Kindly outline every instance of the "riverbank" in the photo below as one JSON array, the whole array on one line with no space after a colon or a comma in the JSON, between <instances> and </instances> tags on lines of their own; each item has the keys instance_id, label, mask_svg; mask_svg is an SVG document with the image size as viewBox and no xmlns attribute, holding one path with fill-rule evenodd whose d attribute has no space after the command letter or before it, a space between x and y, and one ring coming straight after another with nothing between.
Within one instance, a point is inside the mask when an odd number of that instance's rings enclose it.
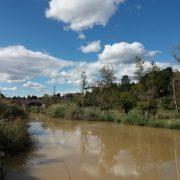
<instances>
[{"instance_id":1,"label":"riverbank","mask_svg":"<svg viewBox=\"0 0 180 180\"><path fill-rule=\"evenodd\" d=\"M159 128L178 129L180 129L180 118L167 119L163 119L162 117L159 119L154 117L148 118L146 118L139 113L139 112L134 110L134 111L129 112L127 115L118 111L119 110L110 110L105 112L100 110L99 108L95 108L89 107L81 108L76 105L72 103L66 104L61 104L56 104L52 105L47 108L37 112L52 118L60 119L79 120L98 121L102 121L113 122L131 125L144 126Z\"/></svg>"},{"instance_id":2,"label":"riverbank","mask_svg":"<svg viewBox=\"0 0 180 180\"><path fill-rule=\"evenodd\" d=\"M24 110L19 107L12 104L6 103L8 102L2 102L1 100L0 105L0 151L6 154L17 154L25 151L30 147L32 142L31 139L30 135L28 131L28 127L26 119L27 118L27 114Z\"/></svg>"}]
</instances>

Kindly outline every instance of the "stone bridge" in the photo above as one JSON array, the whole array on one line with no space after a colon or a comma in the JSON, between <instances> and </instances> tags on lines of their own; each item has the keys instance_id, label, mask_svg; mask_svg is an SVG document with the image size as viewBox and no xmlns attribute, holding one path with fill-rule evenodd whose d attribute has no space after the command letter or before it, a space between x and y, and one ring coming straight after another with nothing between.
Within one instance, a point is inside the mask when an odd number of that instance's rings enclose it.
<instances>
[{"instance_id":1,"label":"stone bridge","mask_svg":"<svg viewBox=\"0 0 180 180\"><path fill-rule=\"evenodd\" d=\"M45 104L44 104L42 99L16 99L18 100L13 100L16 104L23 107L23 109L25 109L29 107L36 106L36 107L40 107L44 108L45 106Z\"/></svg>"}]
</instances>

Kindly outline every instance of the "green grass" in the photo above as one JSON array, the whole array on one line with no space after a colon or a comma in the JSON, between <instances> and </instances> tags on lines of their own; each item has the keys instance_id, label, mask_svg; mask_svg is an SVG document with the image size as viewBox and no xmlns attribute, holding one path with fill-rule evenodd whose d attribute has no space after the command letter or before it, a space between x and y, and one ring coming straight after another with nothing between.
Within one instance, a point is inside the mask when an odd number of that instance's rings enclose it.
<instances>
[{"instance_id":1,"label":"green grass","mask_svg":"<svg viewBox=\"0 0 180 180\"><path fill-rule=\"evenodd\" d=\"M7 154L14 154L22 152L26 150L31 144L31 140L30 136L28 132L28 128L25 122L24 122L20 120L15 120L17 121L9 122L4 122L6 121L0 122L0 151L4 152Z\"/></svg>"},{"instance_id":2,"label":"green grass","mask_svg":"<svg viewBox=\"0 0 180 180\"><path fill-rule=\"evenodd\" d=\"M45 113L51 117L54 118L64 119L79 120L99 121L116 122L124 124L142 126L146 126L163 128L176 129L180 129L180 119L170 120L169 118L167 119L164 118L160 119L152 118L148 119L142 116L136 108L127 115L115 109L104 112L98 108L88 107L82 108L73 103L62 103L60 104L56 104L51 106L46 109L45 108Z\"/></svg>"},{"instance_id":3,"label":"green grass","mask_svg":"<svg viewBox=\"0 0 180 180\"><path fill-rule=\"evenodd\" d=\"M13 120L17 119L17 118L22 120L27 118L27 113L20 107L15 105L0 101L0 119L11 120Z\"/></svg>"},{"instance_id":4,"label":"green grass","mask_svg":"<svg viewBox=\"0 0 180 180\"><path fill-rule=\"evenodd\" d=\"M0 151L4 152L6 154L16 154L24 151L28 149L31 143L31 139L29 134L28 132L28 128L25 120L27 117L27 113L21 108L17 106L6 102L0 101Z\"/></svg>"}]
</instances>

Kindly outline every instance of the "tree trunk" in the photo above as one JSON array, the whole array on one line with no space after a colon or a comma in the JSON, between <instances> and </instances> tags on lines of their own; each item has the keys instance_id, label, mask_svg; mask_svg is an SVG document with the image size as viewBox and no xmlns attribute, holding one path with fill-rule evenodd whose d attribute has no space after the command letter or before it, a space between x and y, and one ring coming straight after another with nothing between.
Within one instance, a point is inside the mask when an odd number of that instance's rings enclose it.
<instances>
[{"instance_id":1,"label":"tree trunk","mask_svg":"<svg viewBox=\"0 0 180 180\"><path fill-rule=\"evenodd\" d=\"M175 83L175 79L174 76L172 80L173 92L173 98L176 111L178 112L178 108L177 103L176 96Z\"/></svg>"}]
</instances>

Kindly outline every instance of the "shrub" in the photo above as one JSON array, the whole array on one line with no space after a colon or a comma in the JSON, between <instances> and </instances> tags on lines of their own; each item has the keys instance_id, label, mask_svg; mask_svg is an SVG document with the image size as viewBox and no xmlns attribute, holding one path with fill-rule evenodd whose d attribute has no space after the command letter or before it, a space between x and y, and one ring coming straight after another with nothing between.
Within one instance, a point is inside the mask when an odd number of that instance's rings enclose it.
<instances>
[{"instance_id":1,"label":"shrub","mask_svg":"<svg viewBox=\"0 0 180 180\"><path fill-rule=\"evenodd\" d=\"M28 148L31 144L31 141L30 136L28 132L27 126L25 122L20 120L16 120L18 121L7 122L3 121L4 122L0 122L0 151L11 154L22 152Z\"/></svg>"},{"instance_id":2,"label":"shrub","mask_svg":"<svg viewBox=\"0 0 180 180\"><path fill-rule=\"evenodd\" d=\"M68 108L63 104L56 104L58 105L53 105L48 108L48 114L53 118L60 118L60 119L65 117L66 112L66 108Z\"/></svg>"},{"instance_id":3,"label":"shrub","mask_svg":"<svg viewBox=\"0 0 180 180\"><path fill-rule=\"evenodd\" d=\"M174 103L172 99L172 97L166 97L162 98L161 102L161 106L166 110L173 110L174 108Z\"/></svg>"},{"instance_id":4,"label":"shrub","mask_svg":"<svg viewBox=\"0 0 180 180\"><path fill-rule=\"evenodd\" d=\"M169 126L170 129L180 129L180 121L171 121L171 122Z\"/></svg>"},{"instance_id":5,"label":"shrub","mask_svg":"<svg viewBox=\"0 0 180 180\"><path fill-rule=\"evenodd\" d=\"M157 127L161 128L159 127L163 128L167 128L168 127L168 123L167 122L169 121L165 120L148 120L148 124L146 125L153 127Z\"/></svg>"},{"instance_id":6,"label":"shrub","mask_svg":"<svg viewBox=\"0 0 180 180\"><path fill-rule=\"evenodd\" d=\"M146 123L147 125L147 119L145 119L142 115L138 115L140 114L134 112L131 112L125 117L124 122L124 123L129 124L137 125L144 126Z\"/></svg>"},{"instance_id":7,"label":"shrub","mask_svg":"<svg viewBox=\"0 0 180 180\"><path fill-rule=\"evenodd\" d=\"M2 119L9 120L13 120L17 119L17 118L22 120L23 119L27 118L27 114L21 107L14 105L3 102L0 102L0 118Z\"/></svg>"},{"instance_id":8,"label":"shrub","mask_svg":"<svg viewBox=\"0 0 180 180\"><path fill-rule=\"evenodd\" d=\"M14 105L12 105L8 106L8 107L4 114L4 118L11 120L17 119L17 118L21 119L21 120L26 118L27 116L27 115L23 109L19 107Z\"/></svg>"},{"instance_id":9,"label":"shrub","mask_svg":"<svg viewBox=\"0 0 180 180\"><path fill-rule=\"evenodd\" d=\"M85 116L84 111L82 108L78 107L72 111L71 114L71 119L74 120L82 120L85 118L84 114Z\"/></svg>"},{"instance_id":10,"label":"shrub","mask_svg":"<svg viewBox=\"0 0 180 180\"><path fill-rule=\"evenodd\" d=\"M115 116L114 115L109 113L104 113L106 114L101 114L100 119L100 120L110 122L115 122L116 120Z\"/></svg>"},{"instance_id":11,"label":"shrub","mask_svg":"<svg viewBox=\"0 0 180 180\"><path fill-rule=\"evenodd\" d=\"M42 108L41 108L37 106L30 106L28 109L29 112L34 113L38 113L42 112Z\"/></svg>"}]
</instances>

